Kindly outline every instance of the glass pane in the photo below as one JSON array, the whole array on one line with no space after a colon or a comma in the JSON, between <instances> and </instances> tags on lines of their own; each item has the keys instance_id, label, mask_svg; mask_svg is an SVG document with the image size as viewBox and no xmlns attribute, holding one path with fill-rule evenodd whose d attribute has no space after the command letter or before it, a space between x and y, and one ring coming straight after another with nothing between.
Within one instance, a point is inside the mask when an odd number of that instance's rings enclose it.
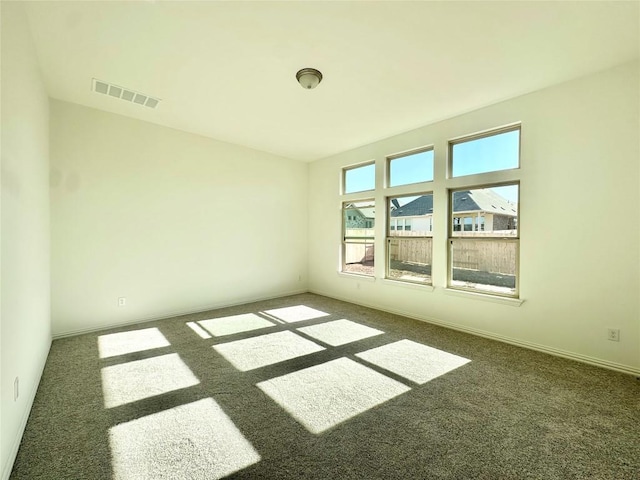
<instances>
[{"instance_id":1,"label":"glass pane","mask_svg":"<svg viewBox=\"0 0 640 480\"><path fill-rule=\"evenodd\" d=\"M433 219L433 194L428 194L416 196L409 196L389 198L388 203L388 240L387 244L388 278L396 280L431 284L432 243Z\"/></svg>"},{"instance_id":2,"label":"glass pane","mask_svg":"<svg viewBox=\"0 0 640 480\"><path fill-rule=\"evenodd\" d=\"M373 276L374 274L374 245L373 241L360 243L352 242L345 242L345 264L343 268L343 272L348 273L352 273Z\"/></svg>"},{"instance_id":3,"label":"glass pane","mask_svg":"<svg viewBox=\"0 0 640 480\"><path fill-rule=\"evenodd\" d=\"M518 168L519 164L520 129L494 135L452 144L452 173L453 177Z\"/></svg>"},{"instance_id":4,"label":"glass pane","mask_svg":"<svg viewBox=\"0 0 640 480\"><path fill-rule=\"evenodd\" d=\"M432 242L432 238L403 236L404 237L393 237L388 238L388 278L396 280L431 284Z\"/></svg>"},{"instance_id":5,"label":"glass pane","mask_svg":"<svg viewBox=\"0 0 640 480\"><path fill-rule=\"evenodd\" d=\"M489 293L496 293L508 295L516 295L516 275L518 240L486 240L478 238L451 239L451 257L452 263L451 286L471 289Z\"/></svg>"},{"instance_id":6,"label":"glass pane","mask_svg":"<svg viewBox=\"0 0 640 480\"><path fill-rule=\"evenodd\" d=\"M360 274L374 276L374 249L375 205L374 201L357 202L345 203L343 206L343 229L344 233L343 266L343 272Z\"/></svg>"},{"instance_id":7,"label":"glass pane","mask_svg":"<svg viewBox=\"0 0 640 480\"><path fill-rule=\"evenodd\" d=\"M375 164L371 163L363 166L344 170L344 182L345 180L344 191L345 194L369 190L373 190L375 187Z\"/></svg>"},{"instance_id":8,"label":"glass pane","mask_svg":"<svg viewBox=\"0 0 640 480\"><path fill-rule=\"evenodd\" d=\"M421 182L433 181L434 158L434 154L433 150L428 150L401 157L390 159L389 164L389 186L391 187Z\"/></svg>"},{"instance_id":9,"label":"glass pane","mask_svg":"<svg viewBox=\"0 0 640 480\"><path fill-rule=\"evenodd\" d=\"M433 226L433 194L423 194L425 195L398 197L390 198L388 207L389 211L389 236L432 236Z\"/></svg>"},{"instance_id":10,"label":"glass pane","mask_svg":"<svg viewBox=\"0 0 640 480\"><path fill-rule=\"evenodd\" d=\"M451 222L452 236L457 237L475 236L480 237L515 237L519 234L517 230L518 222L518 207L519 185L511 185L455 191L451 192L452 214Z\"/></svg>"}]
</instances>

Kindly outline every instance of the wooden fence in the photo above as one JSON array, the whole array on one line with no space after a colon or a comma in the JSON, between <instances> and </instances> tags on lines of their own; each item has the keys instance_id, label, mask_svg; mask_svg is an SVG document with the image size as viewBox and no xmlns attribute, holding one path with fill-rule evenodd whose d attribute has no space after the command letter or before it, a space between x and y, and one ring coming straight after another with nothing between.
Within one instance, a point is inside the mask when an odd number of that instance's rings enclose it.
<instances>
[{"instance_id":1,"label":"wooden fence","mask_svg":"<svg viewBox=\"0 0 640 480\"><path fill-rule=\"evenodd\" d=\"M362 263L369 263L374 261L374 229L346 229L345 234L345 264Z\"/></svg>"},{"instance_id":2,"label":"wooden fence","mask_svg":"<svg viewBox=\"0 0 640 480\"><path fill-rule=\"evenodd\" d=\"M390 259L402 262L407 262L425 265L431 265L432 261L432 238L413 238L409 236L405 237L392 237L389 242L389 249Z\"/></svg>"},{"instance_id":3,"label":"wooden fence","mask_svg":"<svg viewBox=\"0 0 640 480\"><path fill-rule=\"evenodd\" d=\"M452 240L452 248L453 268L460 268L497 273L508 275L515 275L516 271L517 242L513 241L500 241L474 240L469 239L461 240Z\"/></svg>"},{"instance_id":4,"label":"wooden fence","mask_svg":"<svg viewBox=\"0 0 640 480\"><path fill-rule=\"evenodd\" d=\"M498 232L488 232L484 235L477 235L481 232L474 232L476 239L466 235L458 235L451 241L453 268L469 269L514 276L516 272L517 242L513 240L489 240L476 237L493 236ZM421 265L432 265L432 237L417 237L409 232L404 232L401 236L390 237L389 244L389 254L392 261L404 262ZM345 251L345 264L373 262L374 257L373 230L361 230L351 230L347 232L351 238L346 240ZM505 236L514 235L513 231L506 231Z\"/></svg>"},{"instance_id":5,"label":"wooden fence","mask_svg":"<svg viewBox=\"0 0 640 480\"><path fill-rule=\"evenodd\" d=\"M374 247L373 243L349 243L348 240L345 246L345 264L361 263L364 264L369 263L374 261Z\"/></svg>"}]
</instances>

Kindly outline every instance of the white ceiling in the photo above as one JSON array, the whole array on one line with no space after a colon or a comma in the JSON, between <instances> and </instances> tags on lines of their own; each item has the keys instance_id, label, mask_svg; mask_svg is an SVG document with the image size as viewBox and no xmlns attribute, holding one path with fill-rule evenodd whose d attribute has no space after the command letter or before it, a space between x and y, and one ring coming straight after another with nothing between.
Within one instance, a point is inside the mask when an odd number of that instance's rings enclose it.
<instances>
[{"instance_id":1,"label":"white ceiling","mask_svg":"<svg viewBox=\"0 0 640 480\"><path fill-rule=\"evenodd\" d=\"M26 6L48 93L56 98L304 161L318 159L496 102L639 58L639 2L416 2L166 2L156 1L92 2L28 2ZM155 111L90 91L93 77L163 99ZM303 66L321 69L325 80L314 90L305 90L296 83L295 74Z\"/></svg>"}]
</instances>

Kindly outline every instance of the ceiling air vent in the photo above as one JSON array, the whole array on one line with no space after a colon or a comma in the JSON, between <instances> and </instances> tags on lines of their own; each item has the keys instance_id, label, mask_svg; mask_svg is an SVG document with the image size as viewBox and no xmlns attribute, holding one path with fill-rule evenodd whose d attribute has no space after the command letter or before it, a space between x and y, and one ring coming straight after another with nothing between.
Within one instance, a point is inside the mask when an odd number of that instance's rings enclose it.
<instances>
[{"instance_id":1,"label":"ceiling air vent","mask_svg":"<svg viewBox=\"0 0 640 480\"><path fill-rule=\"evenodd\" d=\"M108 95L128 102L132 102L146 107L154 109L158 106L160 99L155 98L143 93L137 92L130 89L105 82L94 78L92 86L92 90L97 93Z\"/></svg>"}]
</instances>

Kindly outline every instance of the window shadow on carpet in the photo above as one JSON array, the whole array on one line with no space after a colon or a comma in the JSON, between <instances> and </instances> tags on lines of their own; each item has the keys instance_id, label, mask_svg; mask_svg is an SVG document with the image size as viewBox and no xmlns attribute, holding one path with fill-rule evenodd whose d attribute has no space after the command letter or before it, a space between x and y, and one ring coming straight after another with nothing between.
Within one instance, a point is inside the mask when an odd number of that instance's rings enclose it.
<instances>
[{"instance_id":1,"label":"window shadow on carpet","mask_svg":"<svg viewBox=\"0 0 640 480\"><path fill-rule=\"evenodd\" d=\"M311 294L305 294L126 327L54 341L11 479L72 479L251 478L518 478L524 470L537 479L564 476L603 478L613 471L620 478L634 469L633 462L601 464L612 448L623 458L635 458L628 421L634 410L616 418L607 408L615 398L619 405L633 405L628 387L619 386L622 376L580 364ZM587 396L603 385L610 402L595 402ZM583 461L586 451L594 458ZM563 445L561 457L556 446Z\"/></svg>"}]
</instances>

